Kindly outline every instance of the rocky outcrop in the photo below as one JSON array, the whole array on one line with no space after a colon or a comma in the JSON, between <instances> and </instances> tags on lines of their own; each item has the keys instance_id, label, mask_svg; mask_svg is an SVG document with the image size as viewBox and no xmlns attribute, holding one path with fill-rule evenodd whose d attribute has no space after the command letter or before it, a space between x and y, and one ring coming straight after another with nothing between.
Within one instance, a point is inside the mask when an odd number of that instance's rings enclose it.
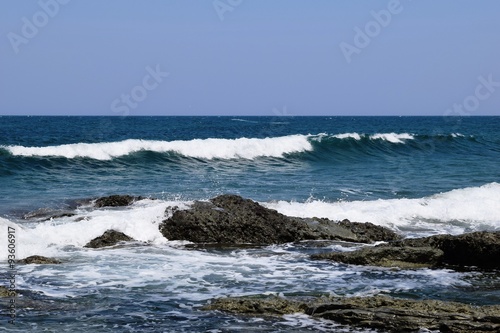
<instances>
[{"instance_id":1,"label":"rocky outcrop","mask_svg":"<svg viewBox=\"0 0 500 333\"><path fill-rule=\"evenodd\" d=\"M397 267L407 269L411 269L436 266L441 263L443 255L443 251L429 247L400 247L381 246L377 247L367 247L351 252L338 252L318 254L311 256L312 259L326 259L348 264L361 265L388 267Z\"/></svg>"},{"instance_id":2,"label":"rocky outcrop","mask_svg":"<svg viewBox=\"0 0 500 333\"><path fill-rule=\"evenodd\" d=\"M213 300L201 309L208 311L215 310L239 314L259 315L268 316L279 316L287 314L300 313L300 312L305 313L309 307L307 304L297 301L286 299L279 297L265 297L259 296L253 297L249 296L248 297L222 298Z\"/></svg>"},{"instance_id":3,"label":"rocky outcrop","mask_svg":"<svg viewBox=\"0 0 500 333\"><path fill-rule=\"evenodd\" d=\"M85 245L84 247L89 248L99 248L111 246L115 245L120 242L125 241L133 241L134 239L121 232L114 230L106 230L102 236L95 238Z\"/></svg>"},{"instance_id":4,"label":"rocky outcrop","mask_svg":"<svg viewBox=\"0 0 500 333\"><path fill-rule=\"evenodd\" d=\"M18 263L25 264L61 264L61 261L60 261L56 259L37 255L33 255L17 261Z\"/></svg>"},{"instance_id":5,"label":"rocky outcrop","mask_svg":"<svg viewBox=\"0 0 500 333\"><path fill-rule=\"evenodd\" d=\"M186 240L198 243L240 244L276 244L306 240L325 239L367 243L377 241L387 241L399 239L398 235L388 229L368 223L364 224L348 221L336 222L325 219L305 219L286 216L274 210L266 208L251 200L235 195L221 195L207 202L196 201L189 210L174 210L171 217L163 221L160 227L160 231L168 240Z\"/></svg>"},{"instance_id":6,"label":"rocky outcrop","mask_svg":"<svg viewBox=\"0 0 500 333\"><path fill-rule=\"evenodd\" d=\"M458 333L473 332L498 332L500 328L500 306L472 306L467 304L429 300L418 300L396 299L384 296L374 296L372 297L361 297L343 298L339 297L327 298L320 298L310 301L292 300L274 297L254 297L226 298L214 300L202 309L207 310L217 310L239 314L258 316L272 316L303 312L313 317L331 320L343 324L360 327L376 329L381 329L385 332L418 332L424 329L442 332L454 332Z\"/></svg>"},{"instance_id":7,"label":"rocky outcrop","mask_svg":"<svg viewBox=\"0 0 500 333\"><path fill-rule=\"evenodd\" d=\"M352 252L342 253L330 253L313 255L312 259L326 259L349 264L383 266L407 268L430 267L439 267L444 265L467 266L473 266L484 269L500 269L500 232L475 232L456 236L446 235L439 235L423 238L402 240L374 247L366 247Z\"/></svg>"},{"instance_id":8,"label":"rocky outcrop","mask_svg":"<svg viewBox=\"0 0 500 333\"><path fill-rule=\"evenodd\" d=\"M428 246L444 251L442 262L449 265L468 266L476 266L482 268L500 268L500 232L474 232L456 236L448 235L439 235L416 239L407 239L393 244L396 246Z\"/></svg>"},{"instance_id":9,"label":"rocky outcrop","mask_svg":"<svg viewBox=\"0 0 500 333\"><path fill-rule=\"evenodd\" d=\"M144 198L139 196L139 197L127 195L110 195L112 196L103 197L96 199L95 204L94 202L95 207L99 208L106 207L115 207L128 206L132 204L133 202L144 199Z\"/></svg>"}]
</instances>

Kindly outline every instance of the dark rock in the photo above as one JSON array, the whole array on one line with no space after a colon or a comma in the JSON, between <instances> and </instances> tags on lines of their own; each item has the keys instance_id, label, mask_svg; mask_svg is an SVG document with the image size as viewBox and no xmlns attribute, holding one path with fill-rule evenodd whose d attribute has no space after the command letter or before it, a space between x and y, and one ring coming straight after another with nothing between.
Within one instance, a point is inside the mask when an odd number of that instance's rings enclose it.
<instances>
[{"instance_id":1,"label":"dark rock","mask_svg":"<svg viewBox=\"0 0 500 333\"><path fill-rule=\"evenodd\" d=\"M360 327L384 330L386 332L417 332L423 329L445 332L498 332L500 328L500 306L473 306L465 304L432 300L412 300L398 299L382 296L362 297L343 298L339 297L325 298L319 298L308 301L295 300L273 297L244 297L217 299L202 309L207 310L218 310L232 313L259 316L272 316L302 312L316 318L328 319L343 324Z\"/></svg>"},{"instance_id":2,"label":"dark rock","mask_svg":"<svg viewBox=\"0 0 500 333\"><path fill-rule=\"evenodd\" d=\"M444 253L442 260L446 264L462 266L476 266L482 268L500 268L500 232L474 232L456 236L448 235L439 235L416 239L408 239L397 242L393 245L414 246L428 246L442 250Z\"/></svg>"},{"instance_id":3,"label":"dark rock","mask_svg":"<svg viewBox=\"0 0 500 333\"><path fill-rule=\"evenodd\" d=\"M433 267L439 267L444 265L467 266L473 266L484 269L500 269L500 232L476 232L456 236L446 235L439 235L423 238L400 240L370 248L366 248L346 253L330 253L313 255L311 259L326 259L351 264L381 266L392 266L404 268Z\"/></svg>"},{"instance_id":4,"label":"dark rock","mask_svg":"<svg viewBox=\"0 0 500 333\"><path fill-rule=\"evenodd\" d=\"M66 217L71 217L76 215L75 213L67 212L65 213L61 213L55 214L51 216L44 219L43 221L47 221L53 219L61 218Z\"/></svg>"},{"instance_id":5,"label":"dark rock","mask_svg":"<svg viewBox=\"0 0 500 333\"><path fill-rule=\"evenodd\" d=\"M32 219L36 219L42 221L46 221L52 219L60 218L65 217L70 217L76 215L73 211L63 210L56 210L48 208L41 208L34 211L27 213L23 215L23 219L32 220Z\"/></svg>"},{"instance_id":6,"label":"dark rock","mask_svg":"<svg viewBox=\"0 0 500 333\"><path fill-rule=\"evenodd\" d=\"M312 255L311 259L327 259L348 264L377 266L388 267L397 267L405 269L410 269L426 267L433 267L441 263L443 255L443 251L429 247L403 247L380 246L376 247L367 247L351 252L336 252Z\"/></svg>"},{"instance_id":7,"label":"dark rock","mask_svg":"<svg viewBox=\"0 0 500 333\"><path fill-rule=\"evenodd\" d=\"M346 219L339 222L334 221L324 218L297 218L291 217L289 218L306 223L311 230L312 235L311 239L331 239L360 243L371 243L375 241L385 241L387 242L402 239L399 235L392 231L384 227L378 226L368 222L363 223L359 222L352 222Z\"/></svg>"},{"instance_id":8,"label":"dark rock","mask_svg":"<svg viewBox=\"0 0 500 333\"><path fill-rule=\"evenodd\" d=\"M95 202L95 207L101 208L104 207L115 207L128 206L132 204L133 202L144 199L144 198L139 196L139 197L127 195L112 195L110 196L98 198Z\"/></svg>"},{"instance_id":9,"label":"dark rock","mask_svg":"<svg viewBox=\"0 0 500 333\"><path fill-rule=\"evenodd\" d=\"M369 328L381 329L391 332L417 332L422 329L435 330L442 332L498 332L500 328L500 306L473 306L465 304L432 300L413 300L397 299L381 296L373 297L333 298L323 304L310 306L306 313L313 316L332 320L344 324Z\"/></svg>"},{"instance_id":10,"label":"dark rock","mask_svg":"<svg viewBox=\"0 0 500 333\"><path fill-rule=\"evenodd\" d=\"M345 221L339 223L325 219L305 219L286 216L274 210L266 208L251 200L234 195L221 195L207 202L195 202L189 210L168 210L173 215L161 223L160 228L161 233L169 240L186 240L198 243L243 244L247 243L265 245L317 239L338 240L353 242L362 242L385 241L399 239L398 235L387 229L370 224L363 227L361 223Z\"/></svg>"},{"instance_id":11,"label":"dark rock","mask_svg":"<svg viewBox=\"0 0 500 333\"><path fill-rule=\"evenodd\" d=\"M202 243L226 243L231 244L242 243L266 244L291 242L306 237L308 230L303 223L292 221L285 216L275 211L263 207L256 202L233 195L225 195L214 198L209 202L195 202L189 210L176 210L172 216L160 225L160 231L168 240L185 240Z\"/></svg>"},{"instance_id":12,"label":"dark rock","mask_svg":"<svg viewBox=\"0 0 500 333\"><path fill-rule=\"evenodd\" d=\"M17 261L18 263L25 264L61 264L61 261L60 261L56 259L46 257L37 255L34 255Z\"/></svg>"},{"instance_id":13,"label":"dark rock","mask_svg":"<svg viewBox=\"0 0 500 333\"><path fill-rule=\"evenodd\" d=\"M85 245L84 247L89 248L99 248L116 245L118 243L122 241L133 241L134 239L121 232L113 230L107 230L102 236L95 238Z\"/></svg>"}]
</instances>

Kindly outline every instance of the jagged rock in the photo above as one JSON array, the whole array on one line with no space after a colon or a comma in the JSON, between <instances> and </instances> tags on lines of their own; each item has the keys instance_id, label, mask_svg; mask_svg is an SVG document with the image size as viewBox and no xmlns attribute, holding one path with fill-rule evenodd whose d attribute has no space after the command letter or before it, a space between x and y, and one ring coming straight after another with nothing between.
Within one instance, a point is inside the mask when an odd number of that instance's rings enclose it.
<instances>
[{"instance_id":1,"label":"jagged rock","mask_svg":"<svg viewBox=\"0 0 500 333\"><path fill-rule=\"evenodd\" d=\"M121 232L114 230L106 230L102 236L95 238L85 245L84 247L89 248L99 248L116 245L118 243L122 241L133 241L134 239Z\"/></svg>"},{"instance_id":2,"label":"jagged rock","mask_svg":"<svg viewBox=\"0 0 500 333\"><path fill-rule=\"evenodd\" d=\"M331 320L342 324L373 329L381 329L385 332L418 332L423 329L457 333L474 332L498 332L500 328L500 306L472 306L467 304L429 300L415 300L397 299L384 296L374 296L372 297L360 297L344 298L340 297L324 298L319 298L309 301L293 300L274 297L243 297L216 299L202 309L206 310L217 310L240 314L260 316L272 316L303 312L313 317Z\"/></svg>"},{"instance_id":3,"label":"jagged rock","mask_svg":"<svg viewBox=\"0 0 500 333\"><path fill-rule=\"evenodd\" d=\"M416 239L408 239L393 243L394 245L413 246L428 246L442 250L444 253L442 260L446 264L462 266L476 266L482 268L500 268L500 232L474 232L456 236L448 235L439 235Z\"/></svg>"},{"instance_id":4,"label":"jagged rock","mask_svg":"<svg viewBox=\"0 0 500 333\"><path fill-rule=\"evenodd\" d=\"M106 207L114 207L127 206L131 204L136 201L144 199L144 198L139 196L139 197L127 195L110 195L112 196L103 197L99 198L96 200L94 205L99 208Z\"/></svg>"},{"instance_id":5,"label":"jagged rock","mask_svg":"<svg viewBox=\"0 0 500 333\"><path fill-rule=\"evenodd\" d=\"M61 264L61 261L60 261L56 259L46 257L37 255L33 255L17 261L19 262L17 263L26 264Z\"/></svg>"},{"instance_id":6,"label":"jagged rock","mask_svg":"<svg viewBox=\"0 0 500 333\"><path fill-rule=\"evenodd\" d=\"M275 211L263 207L256 202L233 195L225 195L214 198L209 202L195 202L189 210L176 210L172 216L161 224L160 230L163 235L170 240L187 240L202 243L225 243L230 244L243 243L267 244L292 242L298 239L303 239L308 230L302 223L291 221L285 216Z\"/></svg>"},{"instance_id":7,"label":"jagged rock","mask_svg":"<svg viewBox=\"0 0 500 333\"><path fill-rule=\"evenodd\" d=\"M400 240L370 248L363 248L352 252L342 253L313 254L312 259L327 259L344 263L362 265L385 266L392 266L404 268L437 267L444 265L471 266L488 269L500 268L500 232L476 232L456 236L446 235L437 235L424 238Z\"/></svg>"},{"instance_id":8,"label":"jagged rock","mask_svg":"<svg viewBox=\"0 0 500 333\"><path fill-rule=\"evenodd\" d=\"M189 210L170 210L171 217L163 221L159 228L161 232L168 240L186 240L199 243L242 244L276 244L306 240L324 239L357 242L387 241L399 239L398 235L388 229L370 224L362 226L362 223L350 222L346 220L339 223L325 219L305 219L286 216L274 210L266 208L251 200L235 195L221 195L207 202L196 201Z\"/></svg>"}]
</instances>

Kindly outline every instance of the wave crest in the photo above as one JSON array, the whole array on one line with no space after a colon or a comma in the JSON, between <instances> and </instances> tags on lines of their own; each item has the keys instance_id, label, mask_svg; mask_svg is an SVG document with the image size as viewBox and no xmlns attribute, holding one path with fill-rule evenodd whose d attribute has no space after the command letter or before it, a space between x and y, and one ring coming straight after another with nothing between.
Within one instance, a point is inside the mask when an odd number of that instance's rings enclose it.
<instances>
[{"instance_id":1,"label":"wave crest","mask_svg":"<svg viewBox=\"0 0 500 333\"><path fill-rule=\"evenodd\" d=\"M186 141L160 141L129 139L124 141L103 143L81 143L42 147L9 146L4 148L14 155L19 156L61 157L70 158L85 157L100 160L107 160L141 151L149 151L163 153L170 152L189 157L205 159L234 159L238 158L249 159L260 157L283 157L287 154L310 151L314 148L308 140L308 136L302 135L291 135L287 136L261 139L253 138L223 139L197 139Z\"/></svg>"}]
</instances>

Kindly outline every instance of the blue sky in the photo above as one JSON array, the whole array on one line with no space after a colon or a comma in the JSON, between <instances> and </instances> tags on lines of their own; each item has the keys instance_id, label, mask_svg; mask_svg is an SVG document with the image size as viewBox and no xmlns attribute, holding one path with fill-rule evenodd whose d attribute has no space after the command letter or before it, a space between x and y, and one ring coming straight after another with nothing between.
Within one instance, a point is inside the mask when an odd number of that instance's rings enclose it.
<instances>
[{"instance_id":1,"label":"blue sky","mask_svg":"<svg viewBox=\"0 0 500 333\"><path fill-rule=\"evenodd\" d=\"M301 115L500 115L500 0L469 1L459 0L356 0L118 0L1 0L0 5L0 115L262 115L274 116L278 114Z\"/></svg>"}]
</instances>

